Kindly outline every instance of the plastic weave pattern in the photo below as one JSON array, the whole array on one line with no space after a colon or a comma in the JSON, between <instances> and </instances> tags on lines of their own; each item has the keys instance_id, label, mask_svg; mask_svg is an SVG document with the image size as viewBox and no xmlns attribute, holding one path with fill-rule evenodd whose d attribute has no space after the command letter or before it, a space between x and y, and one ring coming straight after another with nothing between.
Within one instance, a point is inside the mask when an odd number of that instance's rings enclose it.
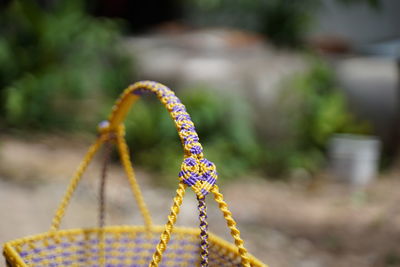
<instances>
[{"instance_id":1,"label":"plastic weave pattern","mask_svg":"<svg viewBox=\"0 0 400 267\"><path fill-rule=\"evenodd\" d=\"M247 252L231 213L216 183L218 176L215 165L204 157L203 150L193 123L185 107L171 90L162 84L150 81L141 81L128 87L116 103L108 120L100 123L98 137L87 153L71 180L55 214L48 232L7 242L4 246L4 254L7 264L12 267L41 266L59 267L72 266L113 267L202 266L226 266L267 267ZM165 106L174 121L183 147L184 157L178 177L179 182L166 224L162 226L153 225L150 213L146 205L136 178L125 139L124 119L131 106L145 92L154 93ZM116 145L123 166L132 191L144 221L144 226L103 226L102 222L99 228L60 230L60 224L70 200L91 160L105 143ZM214 196L234 240L233 245L208 232L206 197L210 193ZM198 199L199 228L174 227L176 222L185 193L188 186L194 191Z\"/></svg>"}]
</instances>

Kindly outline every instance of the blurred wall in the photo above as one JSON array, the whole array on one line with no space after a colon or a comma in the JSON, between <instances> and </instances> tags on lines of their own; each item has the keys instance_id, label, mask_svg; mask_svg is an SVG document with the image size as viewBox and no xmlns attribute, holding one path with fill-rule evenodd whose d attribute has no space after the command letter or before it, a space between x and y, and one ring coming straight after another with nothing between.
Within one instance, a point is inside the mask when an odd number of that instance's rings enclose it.
<instances>
[{"instance_id":1,"label":"blurred wall","mask_svg":"<svg viewBox=\"0 0 400 267\"><path fill-rule=\"evenodd\" d=\"M338 40L352 50L354 54L342 57L334 57L334 65L340 85L347 97L352 109L358 116L371 122L376 133L384 143L384 149L388 155L394 155L399 145L400 97L399 69L400 49L400 0L380 0L377 7L370 6L365 2L348 4L335 0L322 0L322 5L317 14L317 20L310 35L311 39L324 39L328 42L334 42Z\"/></svg>"},{"instance_id":2,"label":"blurred wall","mask_svg":"<svg viewBox=\"0 0 400 267\"><path fill-rule=\"evenodd\" d=\"M400 38L400 0L380 0L380 7L374 8L364 3L352 4L344 4L336 0L322 0L322 5L317 17L317 22L311 35L314 36L322 35L335 36L350 41L351 44L356 45L387 39Z\"/></svg>"},{"instance_id":3,"label":"blurred wall","mask_svg":"<svg viewBox=\"0 0 400 267\"><path fill-rule=\"evenodd\" d=\"M399 145L400 99L399 74L395 60L385 58L371 57L352 57L349 58L337 60L335 67L339 81L347 97L352 109L358 116L371 122L376 133L386 145L384 148L388 155L394 155Z\"/></svg>"}]
</instances>

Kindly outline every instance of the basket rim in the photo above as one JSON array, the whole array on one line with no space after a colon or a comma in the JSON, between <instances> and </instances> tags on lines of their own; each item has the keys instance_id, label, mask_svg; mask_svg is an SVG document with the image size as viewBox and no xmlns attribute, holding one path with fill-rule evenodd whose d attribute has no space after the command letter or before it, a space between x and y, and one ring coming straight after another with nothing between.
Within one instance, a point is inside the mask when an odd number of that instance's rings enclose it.
<instances>
[{"instance_id":1,"label":"basket rim","mask_svg":"<svg viewBox=\"0 0 400 267\"><path fill-rule=\"evenodd\" d=\"M17 262L18 266L24 267L28 265L23 261L15 248L16 245L22 245L31 242L39 241L52 236L62 237L71 235L71 234L75 235L93 233L98 233L102 231L114 233L121 232L138 231L145 232L147 227L140 225L112 225L110 226L106 226L102 228L97 227L79 228L65 229L54 232L46 232L35 234L20 238L5 242L3 246L3 252L6 259L11 259L16 262ZM209 234L209 240L219 246L224 247L231 251L237 251L237 247L232 243L227 241L211 232ZM189 227L178 226L172 231L176 233L194 235L199 235L201 229ZM250 253L249 256L249 260L253 266L268 267L267 265L263 263ZM161 233L165 227L160 225L153 225L150 232Z\"/></svg>"}]
</instances>

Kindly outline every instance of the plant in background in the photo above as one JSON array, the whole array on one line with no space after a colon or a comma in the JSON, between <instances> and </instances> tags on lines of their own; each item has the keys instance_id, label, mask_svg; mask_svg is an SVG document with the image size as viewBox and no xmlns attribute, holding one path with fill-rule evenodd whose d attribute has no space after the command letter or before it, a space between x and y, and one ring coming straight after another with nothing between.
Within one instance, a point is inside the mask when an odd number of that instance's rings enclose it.
<instances>
[{"instance_id":1,"label":"plant in background","mask_svg":"<svg viewBox=\"0 0 400 267\"><path fill-rule=\"evenodd\" d=\"M91 17L85 13L83 1L53 1L51 6L41 7L33 0L13 0L0 12L0 87L1 101L0 105L1 123L16 127L45 128L69 128L82 126L88 121L93 121L96 116L94 111L96 103L107 100L109 96L115 97L120 89L124 87L132 78L132 69L130 59L124 56L124 51L119 44L120 38L119 26L113 21Z\"/></svg>"},{"instance_id":2,"label":"plant in background","mask_svg":"<svg viewBox=\"0 0 400 267\"><path fill-rule=\"evenodd\" d=\"M291 170L302 168L312 174L316 172L323 166L326 156L326 151L329 140L333 134L340 133L367 134L371 132L371 128L368 123L359 121L351 114L341 90L337 87L333 72L327 65L319 59L314 59L309 70L305 73L296 77L286 85L287 89L283 96L282 107L287 112L287 116L289 123L289 130L292 134L287 138L275 144L267 144L269 150L268 159L270 163L271 169L275 174L286 174Z\"/></svg>"},{"instance_id":3,"label":"plant in background","mask_svg":"<svg viewBox=\"0 0 400 267\"><path fill-rule=\"evenodd\" d=\"M119 44L120 32L116 23L110 20L96 19L86 15L81 1L55 1L53 6L45 8L38 6L33 0L14 0L0 13L0 123L18 128L49 129L60 129L83 128L100 120L122 88L132 81L132 67L129 58ZM207 157L216 163L222 176L226 178L235 177L251 170L265 170L276 175L285 174L294 169L302 168L314 173L322 166L328 140L333 133L368 133L368 126L355 120L348 110L344 99L337 89L331 70L320 61L315 61L309 72L296 78L289 84L290 94L295 96L293 101L289 101L282 107L289 115L290 137L277 142L268 140L261 141L255 128L250 106L236 95L223 96L204 88L190 89L181 92L180 96L196 124ZM172 122L163 107L154 99L149 105L138 102L127 121L128 142L134 151L135 162L152 170L176 179L176 171L182 160L178 137ZM243 19L249 29L259 23L276 25L276 35L271 34L275 29L265 29L277 44L294 44L300 40L302 15L296 16L297 11L295 1L255 1L237 0L233 2L224 0L206 0L201 3L208 11L228 7L227 12L219 15L228 17L235 12L247 11L248 16ZM251 15L256 11L268 15L267 19L275 22L266 22ZM289 27L278 23L282 18Z\"/></svg>"}]
</instances>

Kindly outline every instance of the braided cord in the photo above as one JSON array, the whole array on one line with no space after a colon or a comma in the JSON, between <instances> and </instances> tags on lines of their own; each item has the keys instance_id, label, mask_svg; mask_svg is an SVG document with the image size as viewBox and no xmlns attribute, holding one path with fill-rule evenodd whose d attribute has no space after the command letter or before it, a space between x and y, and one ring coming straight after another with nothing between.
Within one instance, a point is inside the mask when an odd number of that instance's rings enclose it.
<instances>
[{"instance_id":1,"label":"braided cord","mask_svg":"<svg viewBox=\"0 0 400 267\"><path fill-rule=\"evenodd\" d=\"M163 254L166 249L168 244L178 216L185 192L186 186L183 182L180 182L173 201L173 205L171 209L170 215L168 217L168 221L165 225L164 230L160 237L160 240L152 257L152 261L149 265L149 267L158 267L162 259Z\"/></svg>"},{"instance_id":2,"label":"braided cord","mask_svg":"<svg viewBox=\"0 0 400 267\"><path fill-rule=\"evenodd\" d=\"M152 219L149 211L145 202L140 188L136 179L133 167L130 158L129 149L126 143L124 136L124 129L122 124L117 132L117 144L118 150L122 164L125 170L127 176L134 196L141 213L147 230L150 231L152 226Z\"/></svg>"},{"instance_id":3,"label":"braided cord","mask_svg":"<svg viewBox=\"0 0 400 267\"><path fill-rule=\"evenodd\" d=\"M209 261L209 254L208 247L209 249L208 232L207 211L207 205L206 207L205 197L197 197L198 203L199 216L200 224L200 237L201 241L200 245L201 251L201 267L208 267Z\"/></svg>"},{"instance_id":4,"label":"braided cord","mask_svg":"<svg viewBox=\"0 0 400 267\"><path fill-rule=\"evenodd\" d=\"M84 172L93 158L96 153L104 142L104 138L100 137L101 138L97 138L96 142L90 147L81 163L72 178L64 196L53 218L51 226L50 231L53 232L58 230L62 219L65 213L65 211L76 188L79 183Z\"/></svg>"},{"instance_id":5,"label":"braided cord","mask_svg":"<svg viewBox=\"0 0 400 267\"><path fill-rule=\"evenodd\" d=\"M214 195L214 199L219 205L220 210L221 210L229 228L230 228L232 237L234 238L235 244L238 249L238 252L241 258L241 262L243 266L247 267L251 267L249 258L250 258L246 248L244 246L244 242L241 238L240 235L240 231L237 229L235 220L233 219L232 214L229 210L228 207L227 203L224 201L223 194L219 192L219 187L215 184L211 191Z\"/></svg>"}]
</instances>

